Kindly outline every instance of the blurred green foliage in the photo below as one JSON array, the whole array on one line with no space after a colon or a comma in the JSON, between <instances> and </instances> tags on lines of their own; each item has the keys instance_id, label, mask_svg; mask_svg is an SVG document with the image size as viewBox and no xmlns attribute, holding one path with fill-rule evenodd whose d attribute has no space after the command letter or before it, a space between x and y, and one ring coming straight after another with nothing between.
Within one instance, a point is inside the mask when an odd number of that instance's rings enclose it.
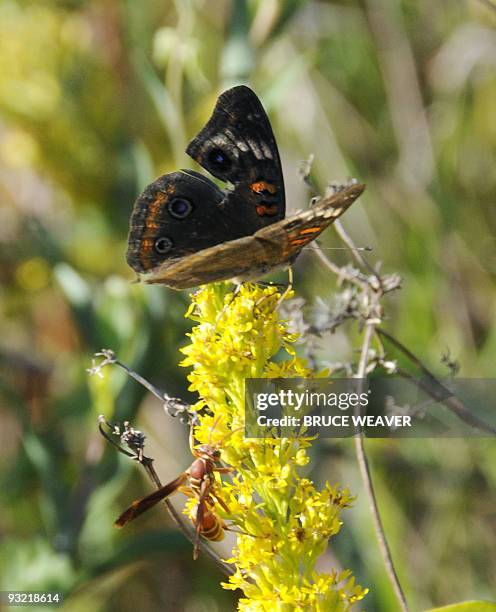
<instances>
[{"instance_id":1,"label":"blurred green foliage","mask_svg":"<svg viewBox=\"0 0 496 612\"><path fill-rule=\"evenodd\" d=\"M112 530L113 518L133 496L148 490L136 468L105 446L95 430L98 413L121 419L139 417L164 482L189 465L184 428L164 415L136 385L110 369L103 380L86 376L94 351L111 346L123 360L170 393L188 398L184 375L176 367L187 326L183 317L188 294L134 284L124 261L128 219L135 196L156 174L194 165L183 153L187 142L208 118L219 91L235 83L250 81L270 113L283 158L289 209L304 207L309 195L297 177L299 162L313 152L318 184L355 175L368 184L367 193L343 221L357 243L374 246L373 260L404 277L403 289L388 301L388 327L438 374L445 374L439 359L448 346L460 363L462 376L493 377L496 348L496 210L494 198L496 183L496 13L480 2L379 1L227 0L1 0L0 9L0 230L2 338L0 342L1 444L0 588L65 591L69 610L225 610L234 607L233 595L220 591L218 571L204 560L192 564L190 547L158 511L121 535ZM496 451L490 439L369 441L381 508L401 578L413 609L494 596ZM332 552L332 563L352 567L360 583L372 587L363 607L367 610L396 610L394 600L382 568L365 502L361 496ZM361 494L351 443L342 441L323 446L315 458L315 477L348 484ZM296 289L308 299L333 299L328 274L307 254L296 265ZM319 353L322 362L351 358L354 336L343 330L322 340Z\"/></svg>"}]
</instances>

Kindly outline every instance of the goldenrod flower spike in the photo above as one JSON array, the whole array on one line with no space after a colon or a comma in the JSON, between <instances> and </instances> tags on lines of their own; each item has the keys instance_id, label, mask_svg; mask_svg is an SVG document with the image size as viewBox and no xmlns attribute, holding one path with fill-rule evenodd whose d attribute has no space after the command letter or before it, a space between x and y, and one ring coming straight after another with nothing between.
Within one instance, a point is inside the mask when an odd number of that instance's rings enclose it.
<instances>
[{"instance_id":1,"label":"goldenrod flower spike","mask_svg":"<svg viewBox=\"0 0 496 612\"><path fill-rule=\"evenodd\" d=\"M182 365L193 368L188 376L190 389L199 393L198 410L207 405L211 414L201 416L194 435L200 443L219 442L224 460L235 469L232 481L219 482L218 491L231 512L227 517L220 508L218 513L242 531L229 562L235 564L236 572L223 587L227 589L241 589L245 596L240 599L238 609L246 612L279 611L345 612L366 595L367 590L356 585L350 571L327 574L316 572L315 567L318 558L327 548L328 540L341 529L341 510L351 505L353 499L348 490L328 484L319 492L312 482L300 475L301 467L308 463L306 449L312 443L308 438L245 439L242 429L244 422L244 383L246 378L284 378L313 376L304 361L296 355L292 346L297 336L288 332L287 322L281 319L276 307L281 296L277 288L245 283L233 299L229 283L218 283L204 287L195 294L187 316L197 322L190 335L191 343L182 350L185 355Z\"/></svg>"}]
</instances>

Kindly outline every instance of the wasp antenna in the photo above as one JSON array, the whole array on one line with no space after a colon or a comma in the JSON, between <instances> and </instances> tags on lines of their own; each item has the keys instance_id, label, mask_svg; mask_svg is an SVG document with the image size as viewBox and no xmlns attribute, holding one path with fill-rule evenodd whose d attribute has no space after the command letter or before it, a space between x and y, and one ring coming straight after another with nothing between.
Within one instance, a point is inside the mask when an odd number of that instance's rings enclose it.
<instances>
[{"instance_id":1,"label":"wasp antenna","mask_svg":"<svg viewBox=\"0 0 496 612\"><path fill-rule=\"evenodd\" d=\"M212 434L215 429L222 418L222 415L218 415L215 419L210 430L209 435L208 443L211 444L212 440Z\"/></svg>"},{"instance_id":2,"label":"wasp antenna","mask_svg":"<svg viewBox=\"0 0 496 612\"><path fill-rule=\"evenodd\" d=\"M222 438L217 444L219 446L221 445L228 439L233 435L239 431L245 429L245 426L240 426L231 431Z\"/></svg>"}]
</instances>

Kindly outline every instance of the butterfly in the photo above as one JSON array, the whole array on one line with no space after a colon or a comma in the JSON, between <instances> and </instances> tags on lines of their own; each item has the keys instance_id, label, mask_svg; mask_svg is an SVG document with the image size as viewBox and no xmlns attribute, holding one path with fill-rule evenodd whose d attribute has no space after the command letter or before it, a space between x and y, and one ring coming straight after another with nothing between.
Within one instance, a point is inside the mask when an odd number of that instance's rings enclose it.
<instances>
[{"instance_id":1,"label":"butterfly","mask_svg":"<svg viewBox=\"0 0 496 612\"><path fill-rule=\"evenodd\" d=\"M131 218L126 261L145 283L160 283L176 289L186 289L211 282L231 279L237 282L257 279L278 268L290 265L305 246L316 238L344 212L363 192L365 185L353 184L319 201L309 209L285 218L285 193L280 157L270 122L257 95L247 86L236 86L220 94L210 120L188 146L186 152L212 175L231 186L223 190L205 176L192 170L182 170L161 176L148 186L135 202Z\"/></svg>"}]
</instances>

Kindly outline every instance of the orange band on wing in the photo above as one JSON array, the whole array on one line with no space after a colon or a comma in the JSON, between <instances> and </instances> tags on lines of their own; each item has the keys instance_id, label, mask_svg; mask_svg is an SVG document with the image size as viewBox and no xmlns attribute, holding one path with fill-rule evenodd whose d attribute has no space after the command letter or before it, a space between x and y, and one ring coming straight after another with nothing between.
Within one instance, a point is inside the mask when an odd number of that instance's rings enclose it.
<instances>
[{"instance_id":1,"label":"orange band on wing","mask_svg":"<svg viewBox=\"0 0 496 612\"><path fill-rule=\"evenodd\" d=\"M167 196L165 193L159 192L156 196L153 202L149 203L145 221L145 229L143 233L140 248L140 260L145 270L151 268L151 257L156 231L159 226L157 222L157 218L165 201L167 200Z\"/></svg>"},{"instance_id":2,"label":"orange band on wing","mask_svg":"<svg viewBox=\"0 0 496 612\"><path fill-rule=\"evenodd\" d=\"M310 227L312 228L307 228L300 231L299 234L300 235L312 234L318 232L320 232L322 228L320 227Z\"/></svg>"},{"instance_id":3,"label":"orange band on wing","mask_svg":"<svg viewBox=\"0 0 496 612\"><path fill-rule=\"evenodd\" d=\"M141 241L140 248L143 253L143 251L147 252L151 250L153 246L154 242L154 240L152 239L145 239Z\"/></svg>"},{"instance_id":4,"label":"orange band on wing","mask_svg":"<svg viewBox=\"0 0 496 612\"><path fill-rule=\"evenodd\" d=\"M261 204L256 206L256 213L260 216L272 216L277 214L278 212L278 206L276 205L272 205L270 206Z\"/></svg>"},{"instance_id":5,"label":"orange band on wing","mask_svg":"<svg viewBox=\"0 0 496 612\"><path fill-rule=\"evenodd\" d=\"M293 232L288 235L288 247L286 248L287 254L285 251L286 256L299 250L305 245L311 242L316 238L315 234L319 233L322 229L321 227L310 227L312 228L307 228Z\"/></svg>"},{"instance_id":6,"label":"orange band on wing","mask_svg":"<svg viewBox=\"0 0 496 612\"><path fill-rule=\"evenodd\" d=\"M266 193L274 195L277 193L277 189L273 184L263 181L258 181L250 184L250 189L254 192L258 194L262 194Z\"/></svg>"},{"instance_id":7,"label":"orange band on wing","mask_svg":"<svg viewBox=\"0 0 496 612\"><path fill-rule=\"evenodd\" d=\"M306 238L299 238L301 239L295 238L290 241L290 244L293 246L298 246L303 245L308 243L312 239Z\"/></svg>"},{"instance_id":8,"label":"orange band on wing","mask_svg":"<svg viewBox=\"0 0 496 612\"><path fill-rule=\"evenodd\" d=\"M318 226L313 226L315 227L306 228L292 232L288 235L290 247L299 247L303 245L307 244L312 241L318 236L314 235L322 232L322 227Z\"/></svg>"}]
</instances>

